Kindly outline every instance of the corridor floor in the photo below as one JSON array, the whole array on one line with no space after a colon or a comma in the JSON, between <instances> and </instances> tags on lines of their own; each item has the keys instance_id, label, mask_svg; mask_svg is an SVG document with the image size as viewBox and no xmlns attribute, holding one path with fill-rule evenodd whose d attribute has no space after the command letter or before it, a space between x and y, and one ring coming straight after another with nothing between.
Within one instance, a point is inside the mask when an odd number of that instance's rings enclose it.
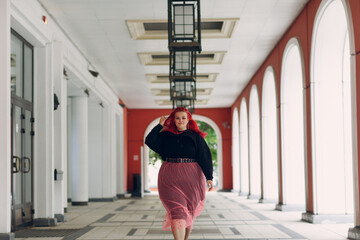
<instances>
[{"instance_id":1,"label":"corridor floor","mask_svg":"<svg viewBox=\"0 0 360 240\"><path fill-rule=\"evenodd\" d=\"M220 193L213 192L207 193L204 211L197 219L189 239L250 239L254 240L267 239L346 239L347 233L352 224L311 224L300 221L301 212L282 212L274 210L275 203L258 203L258 200L238 196L234 193ZM36 228L26 230L35 232L34 236L21 236L21 231L15 233L16 239L33 240L49 240L94 239L98 240L106 239L110 240L121 239L173 239L171 232L163 232L161 226L165 211L157 195L147 195L143 199L131 198L121 199L114 202L92 202L87 206L69 206L66 215L67 221L50 228ZM57 237L36 236L36 231L46 233L59 231L62 233Z\"/></svg>"}]
</instances>

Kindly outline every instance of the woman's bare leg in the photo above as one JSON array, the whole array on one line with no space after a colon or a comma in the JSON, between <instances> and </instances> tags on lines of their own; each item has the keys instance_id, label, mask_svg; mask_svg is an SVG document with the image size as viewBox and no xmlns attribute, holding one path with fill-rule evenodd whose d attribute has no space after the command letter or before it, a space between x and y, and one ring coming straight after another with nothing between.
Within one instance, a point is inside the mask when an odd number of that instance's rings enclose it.
<instances>
[{"instance_id":1,"label":"woman's bare leg","mask_svg":"<svg viewBox=\"0 0 360 240\"><path fill-rule=\"evenodd\" d=\"M185 236L184 240L188 240L191 230L191 228L186 228L185 231Z\"/></svg>"},{"instance_id":2,"label":"woman's bare leg","mask_svg":"<svg viewBox=\"0 0 360 240\"><path fill-rule=\"evenodd\" d=\"M175 240L184 240L185 236L185 228L181 228L183 229L172 230L173 235Z\"/></svg>"}]
</instances>

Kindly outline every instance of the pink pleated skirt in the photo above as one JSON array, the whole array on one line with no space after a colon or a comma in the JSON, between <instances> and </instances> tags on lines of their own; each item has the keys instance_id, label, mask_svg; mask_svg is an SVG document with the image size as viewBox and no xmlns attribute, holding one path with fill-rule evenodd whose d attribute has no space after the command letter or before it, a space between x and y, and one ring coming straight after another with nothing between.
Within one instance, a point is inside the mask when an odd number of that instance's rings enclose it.
<instances>
[{"instance_id":1,"label":"pink pleated skirt","mask_svg":"<svg viewBox=\"0 0 360 240\"><path fill-rule=\"evenodd\" d=\"M204 207L206 184L205 177L200 167L197 162L189 163L181 163L163 162L158 175L158 186L159 196L167 212L163 222L163 230L167 231L170 230L175 230L183 228L193 228L193 222L200 214Z\"/></svg>"}]
</instances>

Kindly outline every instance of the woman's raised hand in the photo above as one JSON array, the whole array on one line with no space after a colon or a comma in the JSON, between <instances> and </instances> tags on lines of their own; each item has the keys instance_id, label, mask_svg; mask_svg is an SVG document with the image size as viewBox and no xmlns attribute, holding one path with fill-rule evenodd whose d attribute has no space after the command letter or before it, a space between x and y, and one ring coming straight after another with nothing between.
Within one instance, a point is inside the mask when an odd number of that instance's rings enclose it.
<instances>
[{"instance_id":1,"label":"woman's raised hand","mask_svg":"<svg viewBox=\"0 0 360 240\"><path fill-rule=\"evenodd\" d=\"M207 185L209 189L210 192L213 188L213 184L212 180L207 180Z\"/></svg>"},{"instance_id":2,"label":"woman's raised hand","mask_svg":"<svg viewBox=\"0 0 360 240\"><path fill-rule=\"evenodd\" d=\"M168 116L161 116L159 122L159 124L163 126L165 121L166 121L167 117Z\"/></svg>"}]
</instances>

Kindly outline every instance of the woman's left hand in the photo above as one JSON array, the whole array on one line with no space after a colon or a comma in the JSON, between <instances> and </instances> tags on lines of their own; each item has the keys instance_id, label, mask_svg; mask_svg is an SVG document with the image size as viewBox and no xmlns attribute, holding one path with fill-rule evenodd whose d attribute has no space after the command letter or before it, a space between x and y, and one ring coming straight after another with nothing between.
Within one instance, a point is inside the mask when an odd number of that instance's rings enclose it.
<instances>
[{"instance_id":1,"label":"woman's left hand","mask_svg":"<svg viewBox=\"0 0 360 240\"><path fill-rule=\"evenodd\" d=\"M212 180L207 180L207 185L209 189L208 191L211 191L213 187L213 183Z\"/></svg>"}]
</instances>

